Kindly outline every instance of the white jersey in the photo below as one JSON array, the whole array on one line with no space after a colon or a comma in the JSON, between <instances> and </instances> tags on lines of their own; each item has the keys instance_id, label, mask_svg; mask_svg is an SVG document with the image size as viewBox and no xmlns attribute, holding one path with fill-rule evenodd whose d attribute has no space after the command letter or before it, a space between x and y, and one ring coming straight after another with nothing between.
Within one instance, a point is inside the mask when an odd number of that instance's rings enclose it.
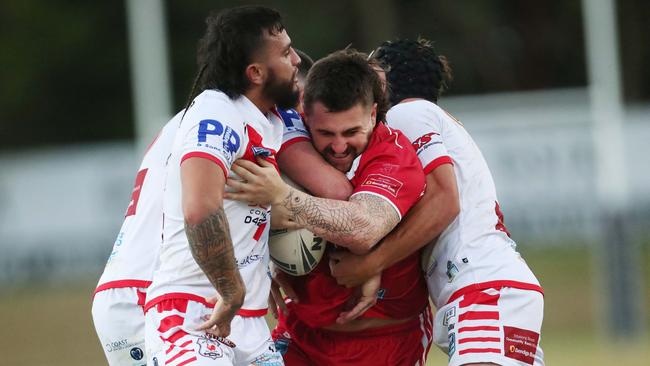
<instances>
[{"instance_id":1,"label":"white jersey","mask_svg":"<svg viewBox=\"0 0 650 366\"><path fill-rule=\"evenodd\" d=\"M457 218L442 232L429 257L425 268L430 295L437 308L461 296L467 291L501 286L542 291L538 281L515 249L516 245L505 228L497 201L495 186L486 162L479 149L461 123L435 104L424 99L398 104L390 109L387 115L387 123L393 128L401 130L414 145L426 175L442 164L453 163L460 199L460 212Z\"/></svg>"},{"instance_id":2,"label":"white jersey","mask_svg":"<svg viewBox=\"0 0 650 366\"><path fill-rule=\"evenodd\" d=\"M255 161L256 156L264 157L275 163L274 156L281 146L283 124L277 114L263 115L250 100L243 96L233 101L217 90L207 90L198 95L187 113L176 135L168 165L163 204L164 220L164 237L160 257L160 265L154 274L153 282L148 291L146 309L165 299L180 298L206 303L204 298L214 296L216 291L192 256L184 228L184 219L181 202L181 189L180 172L181 164L186 158L198 157L208 159L219 165L229 178L239 179L230 169L234 161L240 158ZM246 288L245 301L238 315L247 316L260 316L266 313L270 282L267 271L269 257L268 240L270 208L248 205L241 202L224 199L223 205L228 221L237 264Z\"/></svg>"},{"instance_id":3,"label":"white jersey","mask_svg":"<svg viewBox=\"0 0 650 366\"><path fill-rule=\"evenodd\" d=\"M280 152L292 144L301 141L311 141L310 135L305 126L301 115L296 110L291 109L287 110L278 110L284 124L284 128L282 142L282 147Z\"/></svg>"},{"instance_id":4,"label":"white jersey","mask_svg":"<svg viewBox=\"0 0 650 366\"><path fill-rule=\"evenodd\" d=\"M166 160L170 154L175 135L182 113L179 113L166 124L146 151L135 180L134 186L129 204L125 214L125 218L95 292L111 288L132 287L145 288L150 285L162 239L162 194L164 185Z\"/></svg>"}]
</instances>

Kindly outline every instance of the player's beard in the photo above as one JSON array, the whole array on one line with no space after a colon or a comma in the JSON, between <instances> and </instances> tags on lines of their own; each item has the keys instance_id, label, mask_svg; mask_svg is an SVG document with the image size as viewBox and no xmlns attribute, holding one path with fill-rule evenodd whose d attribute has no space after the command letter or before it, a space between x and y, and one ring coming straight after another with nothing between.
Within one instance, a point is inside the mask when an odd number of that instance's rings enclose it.
<instances>
[{"instance_id":1,"label":"player's beard","mask_svg":"<svg viewBox=\"0 0 650 366\"><path fill-rule=\"evenodd\" d=\"M269 76L263 90L264 95L275 102L276 106L281 109L285 109L296 108L298 103L300 94L295 82L295 75L291 80L284 82L279 81L277 75L273 69L269 69Z\"/></svg>"}]
</instances>

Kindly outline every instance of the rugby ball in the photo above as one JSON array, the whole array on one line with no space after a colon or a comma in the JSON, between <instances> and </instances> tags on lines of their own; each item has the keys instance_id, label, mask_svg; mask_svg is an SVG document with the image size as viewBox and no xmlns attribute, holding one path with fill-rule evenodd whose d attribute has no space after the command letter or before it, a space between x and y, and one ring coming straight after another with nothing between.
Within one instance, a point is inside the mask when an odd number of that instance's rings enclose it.
<instances>
[{"instance_id":1,"label":"rugby ball","mask_svg":"<svg viewBox=\"0 0 650 366\"><path fill-rule=\"evenodd\" d=\"M306 229L299 229L295 230L287 229L281 229L277 230L271 230L269 236L269 250L271 260L284 272L290 275L297 276L301 276L309 273L317 266L321 259L326 248L327 242ZM286 177L282 174L282 179L289 185L301 191L305 190Z\"/></svg>"},{"instance_id":2,"label":"rugby ball","mask_svg":"<svg viewBox=\"0 0 650 366\"><path fill-rule=\"evenodd\" d=\"M326 247L327 242L306 229L288 230L290 229L281 229L279 230L271 230L269 240L269 250L271 260L284 272L290 275L297 276L301 276L309 273L317 266L322 257Z\"/></svg>"}]
</instances>

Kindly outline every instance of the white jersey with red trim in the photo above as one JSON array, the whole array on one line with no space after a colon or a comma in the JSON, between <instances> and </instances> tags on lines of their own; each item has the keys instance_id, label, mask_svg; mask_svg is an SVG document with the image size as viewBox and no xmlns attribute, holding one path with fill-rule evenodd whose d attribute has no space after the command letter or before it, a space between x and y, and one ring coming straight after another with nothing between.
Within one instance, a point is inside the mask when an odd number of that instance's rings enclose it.
<instances>
[{"instance_id":1,"label":"white jersey with red trim","mask_svg":"<svg viewBox=\"0 0 650 366\"><path fill-rule=\"evenodd\" d=\"M254 161L256 156L263 157L274 163L274 156L280 147L282 136L283 124L274 112L265 117L250 100L242 96L233 101L220 91L208 90L197 96L185 117L176 136L169 161L163 202L164 222L164 237L159 266L148 292L146 310L165 298L182 298L205 303L204 298L214 296L216 291L192 256L184 228L184 219L181 202L181 188L180 173L181 163L186 159L195 157L208 159L219 165L228 178L239 179L230 168L234 161L241 158ZM260 316L266 313L270 281L267 271L269 257L268 248L268 224L270 208L248 205L241 202L224 199L223 206L228 219L231 237L239 270L246 287L245 301L239 314L245 316Z\"/></svg>"},{"instance_id":2,"label":"white jersey with red trim","mask_svg":"<svg viewBox=\"0 0 650 366\"><path fill-rule=\"evenodd\" d=\"M97 287L96 292L111 288L130 287L145 288L150 284L162 241L162 195L164 186L166 161L170 152L182 113L178 113L162 129L146 151L135 180L134 186L129 204L125 214L125 218Z\"/></svg>"},{"instance_id":3,"label":"white jersey with red trim","mask_svg":"<svg viewBox=\"0 0 650 366\"><path fill-rule=\"evenodd\" d=\"M304 124L301 114L295 110L291 109L287 110L278 110L284 124L284 127L281 152L292 144L301 141L311 141L310 135Z\"/></svg>"},{"instance_id":4,"label":"white jersey with red trim","mask_svg":"<svg viewBox=\"0 0 650 366\"><path fill-rule=\"evenodd\" d=\"M542 291L538 281L516 250L516 243L511 240L502 220L493 179L483 155L461 123L434 103L424 100L417 100L394 105L387 114L387 122L391 127L401 130L413 144L426 174L443 164L453 164L460 198L460 214L441 234L429 257L425 268L430 295L438 309L452 299L456 298L469 288L478 289L503 286Z\"/></svg>"}]
</instances>

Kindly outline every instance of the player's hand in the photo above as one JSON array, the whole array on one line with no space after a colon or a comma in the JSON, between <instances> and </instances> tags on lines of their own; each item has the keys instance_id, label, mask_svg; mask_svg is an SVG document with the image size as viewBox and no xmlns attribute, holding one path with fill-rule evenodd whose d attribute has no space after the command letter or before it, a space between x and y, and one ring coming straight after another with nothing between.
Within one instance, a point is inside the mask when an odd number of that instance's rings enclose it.
<instances>
[{"instance_id":1,"label":"player's hand","mask_svg":"<svg viewBox=\"0 0 650 366\"><path fill-rule=\"evenodd\" d=\"M232 320L243 303L230 303L221 299L218 295L207 299L207 303L216 304L209 319L198 327L197 330L202 330L209 334L225 338L231 333L231 324Z\"/></svg>"},{"instance_id":2,"label":"player's hand","mask_svg":"<svg viewBox=\"0 0 650 366\"><path fill-rule=\"evenodd\" d=\"M349 288L361 286L375 276L381 273L382 269L379 264L374 263L373 259L372 252L363 255L359 255L346 251L333 251L329 253L329 264L332 276L336 279L338 284Z\"/></svg>"},{"instance_id":3,"label":"player's hand","mask_svg":"<svg viewBox=\"0 0 650 366\"><path fill-rule=\"evenodd\" d=\"M247 160L239 159L234 162L231 168L242 180L227 179L226 184L234 190L234 192L224 192L224 198L246 202L252 205L260 205L265 206L271 204L279 203L288 195L290 187L282 180L277 170L273 164L261 158L257 158L257 164Z\"/></svg>"},{"instance_id":4,"label":"player's hand","mask_svg":"<svg viewBox=\"0 0 650 366\"><path fill-rule=\"evenodd\" d=\"M269 269L272 281L271 286L271 292L269 296L269 307L273 315L277 320L278 316L278 311L280 311L285 315L287 314L287 310L285 301L281 291L293 302L299 302L298 298L292 287L288 282L287 275L283 272L272 262L269 265Z\"/></svg>"},{"instance_id":5,"label":"player's hand","mask_svg":"<svg viewBox=\"0 0 650 366\"><path fill-rule=\"evenodd\" d=\"M371 307L376 304L381 282L381 274L377 274L364 283L359 289L358 300L355 306L351 310L342 312L337 318L336 323L340 324L344 324L353 320L360 316Z\"/></svg>"}]
</instances>

